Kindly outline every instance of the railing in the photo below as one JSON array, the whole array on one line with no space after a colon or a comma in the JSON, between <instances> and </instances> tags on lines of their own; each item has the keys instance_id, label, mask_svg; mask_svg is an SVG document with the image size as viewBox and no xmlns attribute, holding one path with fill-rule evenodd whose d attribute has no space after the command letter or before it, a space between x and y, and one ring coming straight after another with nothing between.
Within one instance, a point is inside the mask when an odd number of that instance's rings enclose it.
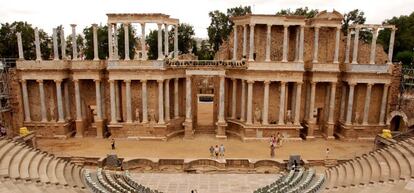
<instances>
[{"instance_id":1,"label":"railing","mask_svg":"<svg viewBox=\"0 0 414 193\"><path fill-rule=\"evenodd\" d=\"M200 68L207 67L228 68L247 68L246 63L245 61L217 60L167 60L165 61L166 67L179 68L198 67L202 67Z\"/></svg>"}]
</instances>

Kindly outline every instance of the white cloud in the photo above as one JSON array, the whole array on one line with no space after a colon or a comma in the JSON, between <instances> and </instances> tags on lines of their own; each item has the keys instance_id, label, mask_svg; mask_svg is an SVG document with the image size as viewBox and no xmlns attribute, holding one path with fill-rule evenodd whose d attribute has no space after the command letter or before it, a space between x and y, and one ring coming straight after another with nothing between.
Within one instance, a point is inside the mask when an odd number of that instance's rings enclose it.
<instances>
[{"instance_id":1,"label":"white cloud","mask_svg":"<svg viewBox=\"0 0 414 193\"><path fill-rule=\"evenodd\" d=\"M66 29L69 29L69 24L74 23L78 24L79 33L84 27L93 23L106 23L106 13L120 13L124 12L133 13L148 13L152 12L169 14L171 17L178 18L183 23L188 23L195 26L196 36L201 37L207 37L207 33L206 29L210 22L207 12L218 9L225 12L227 8L242 5L251 5L254 13L267 14L272 14L281 9L295 9L299 7L307 6L312 9L327 10L334 9L342 13L358 8L364 11L367 18L367 23L380 23L384 20L396 16L410 14L414 9L414 0L368 0L364 1L358 0L270 0L168 0L71 0L67 1L45 0L14 0L12 1L0 0L0 22L27 21L35 26L42 28L47 32L51 32L53 27L63 24ZM155 24L151 26L155 29Z\"/></svg>"}]
</instances>

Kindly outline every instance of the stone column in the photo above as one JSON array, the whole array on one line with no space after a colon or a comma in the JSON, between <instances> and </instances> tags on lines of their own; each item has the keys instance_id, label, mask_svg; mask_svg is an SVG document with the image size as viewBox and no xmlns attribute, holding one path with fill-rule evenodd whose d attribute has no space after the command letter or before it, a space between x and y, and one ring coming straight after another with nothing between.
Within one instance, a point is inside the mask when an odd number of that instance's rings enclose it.
<instances>
[{"instance_id":1,"label":"stone column","mask_svg":"<svg viewBox=\"0 0 414 193\"><path fill-rule=\"evenodd\" d=\"M122 119L122 114L121 109L122 111L121 97L120 99L121 93L121 87L120 89L119 84L120 80L118 83L118 80L115 80L115 97L116 113L116 117L118 121L121 121Z\"/></svg>"},{"instance_id":2,"label":"stone column","mask_svg":"<svg viewBox=\"0 0 414 193\"><path fill-rule=\"evenodd\" d=\"M254 81L250 80L247 81L248 85L248 89L247 104L247 119L246 124L251 125L252 123L252 110L253 94L253 87Z\"/></svg>"},{"instance_id":3,"label":"stone column","mask_svg":"<svg viewBox=\"0 0 414 193\"><path fill-rule=\"evenodd\" d=\"M392 28L391 32L389 45L388 56L388 64L392 64L393 52L394 45L395 33L396 29L394 28Z\"/></svg>"},{"instance_id":4,"label":"stone column","mask_svg":"<svg viewBox=\"0 0 414 193\"><path fill-rule=\"evenodd\" d=\"M57 99L58 116L58 122L64 122L65 119L64 114L62 92L62 88L61 86L62 80L55 80L56 87Z\"/></svg>"},{"instance_id":5,"label":"stone column","mask_svg":"<svg viewBox=\"0 0 414 193\"><path fill-rule=\"evenodd\" d=\"M240 121L243 122L245 121L245 115L246 115L245 111L246 107L245 108L246 102L246 87L245 89L246 85L245 80L241 79L242 88L241 105L241 112Z\"/></svg>"},{"instance_id":6,"label":"stone column","mask_svg":"<svg viewBox=\"0 0 414 193\"><path fill-rule=\"evenodd\" d=\"M264 125L268 125L268 117L269 101L269 89L270 81L266 80L265 82L264 80L264 98L263 107L262 120L262 124Z\"/></svg>"},{"instance_id":7,"label":"stone column","mask_svg":"<svg viewBox=\"0 0 414 193\"><path fill-rule=\"evenodd\" d=\"M286 82L280 82L280 93L279 110L279 116L278 125L284 125L285 123L284 119L285 117L285 105L286 89Z\"/></svg>"},{"instance_id":8,"label":"stone column","mask_svg":"<svg viewBox=\"0 0 414 193\"><path fill-rule=\"evenodd\" d=\"M141 23L140 26L141 24L141 44L142 56L142 60L147 60L146 44L145 35L145 23Z\"/></svg>"},{"instance_id":9,"label":"stone column","mask_svg":"<svg viewBox=\"0 0 414 193\"><path fill-rule=\"evenodd\" d=\"M94 80L95 82L96 98L96 102L97 118L98 120L102 120L102 108L101 93L101 89L100 80Z\"/></svg>"},{"instance_id":10,"label":"stone column","mask_svg":"<svg viewBox=\"0 0 414 193\"><path fill-rule=\"evenodd\" d=\"M18 46L19 60L24 60L24 55L23 50L22 39L21 34L22 33L18 32L16 33Z\"/></svg>"},{"instance_id":11,"label":"stone column","mask_svg":"<svg viewBox=\"0 0 414 193\"><path fill-rule=\"evenodd\" d=\"M44 87L43 80L37 80L39 87L40 104L41 108L41 121L43 122L47 122L46 106L45 101Z\"/></svg>"},{"instance_id":12,"label":"stone column","mask_svg":"<svg viewBox=\"0 0 414 193\"><path fill-rule=\"evenodd\" d=\"M386 112L387 100L389 85L388 84L384 84L383 93L382 97L381 106L379 122L380 125L385 125L385 116Z\"/></svg>"},{"instance_id":13,"label":"stone column","mask_svg":"<svg viewBox=\"0 0 414 193\"><path fill-rule=\"evenodd\" d=\"M129 49L129 29L128 25L129 25L128 23L124 23L123 28L124 26L124 44L125 44L124 46L125 56L124 60L130 60Z\"/></svg>"},{"instance_id":14,"label":"stone column","mask_svg":"<svg viewBox=\"0 0 414 193\"><path fill-rule=\"evenodd\" d=\"M247 25L243 25L243 46L242 55L243 59L245 57L247 57Z\"/></svg>"},{"instance_id":15,"label":"stone column","mask_svg":"<svg viewBox=\"0 0 414 193\"><path fill-rule=\"evenodd\" d=\"M65 29L61 28L61 35L60 33L61 37L61 51L62 59L66 59L66 42L64 32L64 30Z\"/></svg>"},{"instance_id":16,"label":"stone column","mask_svg":"<svg viewBox=\"0 0 414 193\"><path fill-rule=\"evenodd\" d=\"M300 122L300 114L301 100L302 84L302 82L297 82L296 85L296 95L295 100L296 98L295 107L295 112L294 123L295 125L299 125L300 124L299 120Z\"/></svg>"},{"instance_id":17,"label":"stone column","mask_svg":"<svg viewBox=\"0 0 414 193\"><path fill-rule=\"evenodd\" d=\"M299 52L299 57L298 62L302 62L301 63L303 62L304 54L304 26L300 26L300 37Z\"/></svg>"},{"instance_id":18,"label":"stone column","mask_svg":"<svg viewBox=\"0 0 414 193\"><path fill-rule=\"evenodd\" d=\"M179 118L179 102L178 98L179 92L179 80L180 79L176 78L174 80L174 118Z\"/></svg>"},{"instance_id":19,"label":"stone column","mask_svg":"<svg viewBox=\"0 0 414 193\"><path fill-rule=\"evenodd\" d=\"M113 27L112 23L108 23L108 50L109 54L108 59L111 60L112 60L114 56L112 55L114 55L113 52L113 32L112 34Z\"/></svg>"},{"instance_id":20,"label":"stone column","mask_svg":"<svg viewBox=\"0 0 414 193\"><path fill-rule=\"evenodd\" d=\"M254 61L254 30L255 24L250 24L250 36L249 51L249 61Z\"/></svg>"},{"instance_id":21,"label":"stone column","mask_svg":"<svg viewBox=\"0 0 414 193\"><path fill-rule=\"evenodd\" d=\"M35 35L35 40L36 56L36 60L38 61L42 60L41 56L40 43L38 28L37 27L34 29Z\"/></svg>"},{"instance_id":22,"label":"stone column","mask_svg":"<svg viewBox=\"0 0 414 193\"><path fill-rule=\"evenodd\" d=\"M27 84L26 80L22 80L21 82L22 86L22 90L23 102L24 108L25 122L31 122L30 109L28 94L27 89Z\"/></svg>"},{"instance_id":23,"label":"stone column","mask_svg":"<svg viewBox=\"0 0 414 193\"><path fill-rule=\"evenodd\" d=\"M165 84L165 93L164 91L165 97L165 121L170 121L170 96L169 92L170 88L169 86L170 82L170 79L166 79Z\"/></svg>"},{"instance_id":24,"label":"stone column","mask_svg":"<svg viewBox=\"0 0 414 193\"><path fill-rule=\"evenodd\" d=\"M238 46L237 37L237 27L236 23L233 27L234 45L233 43L233 60L237 60L237 44Z\"/></svg>"},{"instance_id":25,"label":"stone column","mask_svg":"<svg viewBox=\"0 0 414 193\"><path fill-rule=\"evenodd\" d=\"M165 57L167 57L168 59L169 55L169 39L168 28L168 24L164 24L164 53Z\"/></svg>"},{"instance_id":26,"label":"stone column","mask_svg":"<svg viewBox=\"0 0 414 193\"><path fill-rule=\"evenodd\" d=\"M141 89L142 89L141 95L142 93L142 123L147 123L148 121L148 111L147 94L147 80L141 80L142 85Z\"/></svg>"},{"instance_id":27,"label":"stone column","mask_svg":"<svg viewBox=\"0 0 414 193\"><path fill-rule=\"evenodd\" d=\"M376 50L376 46L377 38L378 30L377 28L373 28L373 32L372 36L373 35L371 44L370 57L370 64L375 64Z\"/></svg>"},{"instance_id":28,"label":"stone column","mask_svg":"<svg viewBox=\"0 0 414 193\"><path fill-rule=\"evenodd\" d=\"M174 58L177 59L178 59L178 29L179 25L177 25L175 26L174 39Z\"/></svg>"},{"instance_id":29,"label":"stone column","mask_svg":"<svg viewBox=\"0 0 414 193\"><path fill-rule=\"evenodd\" d=\"M340 29L342 28L338 27L336 29L335 43L335 47L334 58L333 63L338 64L339 62L339 54L340 38Z\"/></svg>"},{"instance_id":30,"label":"stone column","mask_svg":"<svg viewBox=\"0 0 414 193\"><path fill-rule=\"evenodd\" d=\"M358 46L359 42L359 30L360 30L359 28L355 28L355 32L354 43L353 53L352 64L358 64L358 48L359 44Z\"/></svg>"},{"instance_id":31,"label":"stone column","mask_svg":"<svg viewBox=\"0 0 414 193\"><path fill-rule=\"evenodd\" d=\"M328 98L330 98L329 107L329 112L328 123L330 124L334 124L334 114L335 104L336 86L336 82L332 82L331 85L330 97Z\"/></svg>"},{"instance_id":32,"label":"stone column","mask_svg":"<svg viewBox=\"0 0 414 193\"><path fill-rule=\"evenodd\" d=\"M64 83L63 87L64 85L64 93L65 107L65 111L66 119L69 120L71 119L70 110L70 106L69 89L69 80L68 80Z\"/></svg>"},{"instance_id":33,"label":"stone column","mask_svg":"<svg viewBox=\"0 0 414 193\"><path fill-rule=\"evenodd\" d=\"M319 28L320 27L316 26L313 28L315 29L314 40L314 46L313 61L311 62L315 63L318 63L318 52L319 36Z\"/></svg>"},{"instance_id":34,"label":"stone column","mask_svg":"<svg viewBox=\"0 0 414 193\"><path fill-rule=\"evenodd\" d=\"M163 60L162 44L162 24L158 23L157 22L158 29L157 33L158 39L157 41L158 45L158 60Z\"/></svg>"},{"instance_id":35,"label":"stone column","mask_svg":"<svg viewBox=\"0 0 414 193\"><path fill-rule=\"evenodd\" d=\"M232 119L236 119L236 103L237 105L236 101L237 93L236 94L237 88L237 79L233 78L232 81L232 106L231 117Z\"/></svg>"},{"instance_id":36,"label":"stone column","mask_svg":"<svg viewBox=\"0 0 414 193\"><path fill-rule=\"evenodd\" d=\"M354 93L354 89L356 84L354 83L349 83L349 87L348 104L347 111L346 120L345 124L349 125L352 124L352 115L353 109Z\"/></svg>"},{"instance_id":37,"label":"stone column","mask_svg":"<svg viewBox=\"0 0 414 193\"><path fill-rule=\"evenodd\" d=\"M218 122L221 123L225 122L224 113L224 108L225 92L225 78L224 76L220 76L220 80L219 97L219 109L218 118Z\"/></svg>"},{"instance_id":38,"label":"stone column","mask_svg":"<svg viewBox=\"0 0 414 193\"><path fill-rule=\"evenodd\" d=\"M186 118L185 122L192 122L192 103L191 99L192 95L191 90L192 89L191 76L187 75L186 80Z\"/></svg>"},{"instance_id":39,"label":"stone column","mask_svg":"<svg viewBox=\"0 0 414 193\"><path fill-rule=\"evenodd\" d=\"M116 101L115 84L115 80L109 80L110 84L110 96L111 112L111 124L117 123L116 105Z\"/></svg>"},{"instance_id":40,"label":"stone column","mask_svg":"<svg viewBox=\"0 0 414 193\"><path fill-rule=\"evenodd\" d=\"M77 46L76 35L76 24L71 24L72 30L72 51L73 55L72 56L72 60L78 60Z\"/></svg>"},{"instance_id":41,"label":"stone column","mask_svg":"<svg viewBox=\"0 0 414 193\"><path fill-rule=\"evenodd\" d=\"M82 120L82 116L81 101L80 95L79 80L74 80L75 92L76 108L76 119L77 121L81 121Z\"/></svg>"},{"instance_id":42,"label":"stone column","mask_svg":"<svg viewBox=\"0 0 414 193\"><path fill-rule=\"evenodd\" d=\"M126 106L127 114L127 118L126 122L128 123L132 123L133 119L132 121L132 104L131 87L131 80L124 80L124 81L126 85Z\"/></svg>"},{"instance_id":43,"label":"stone column","mask_svg":"<svg viewBox=\"0 0 414 193\"><path fill-rule=\"evenodd\" d=\"M351 29L348 29L347 34L346 50L345 53L346 51L345 55L345 59L344 63L349 63L350 61L350 57L349 59L350 54L351 40L352 36L351 31Z\"/></svg>"},{"instance_id":44,"label":"stone column","mask_svg":"<svg viewBox=\"0 0 414 193\"><path fill-rule=\"evenodd\" d=\"M165 124L164 117L164 110L163 89L163 85L164 81L162 80L157 80L158 84L158 124Z\"/></svg>"},{"instance_id":45,"label":"stone column","mask_svg":"<svg viewBox=\"0 0 414 193\"><path fill-rule=\"evenodd\" d=\"M369 114L368 116L370 105L371 97L372 85L373 85L372 83L368 83L367 86L366 94L365 99L364 113L363 118L363 125L368 125L368 118Z\"/></svg>"},{"instance_id":46,"label":"stone column","mask_svg":"<svg viewBox=\"0 0 414 193\"><path fill-rule=\"evenodd\" d=\"M311 88L310 99L309 112L308 110L309 114L308 116L309 118L309 122L311 123L315 123L314 116L314 110L315 98L315 94L316 86L317 82L311 82Z\"/></svg>"},{"instance_id":47,"label":"stone column","mask_svg":"<svg viewBox=\"0 0 414 193\"><path fill-rule=\"evenodd\" d=\"M117 60L119 59L118 44L118 37L117 24L115 24L117 23L113 24L114 31L113 32L113 43L114 41L113 47L114 45L113 50L113 59Z\"/></svg>"},{"instance_id":48,"label":"stone column","mask_svg":"<svg viewBox=\"0 0 414 193\"><path fill-rule=\"evenodd\" d=\"M300 29L296 28L295 39L296 37L295 42L295 57L294 61L297 62L299 57L299 47L300 33Z\"/></svg>"},{"instance_id":49,"label":"stone column","mask_svg":"<svg viewBox=\"0 0 414 193\"><path fill-rule=\"evenodd\" d=\"M345 111L346 95L346 85L343 85L342 87L341 100L340 115L340 120L343 121L344 121Z\"/></svg>"},{"instance_id":50,"label":"stone column","mask_svg":"<svg viewBox=\"0 0 414 193\"><path fill-rule=\"evenodd\" d=\"M93 34L93 41L94 55L94 59L92 59L96 61L99 60L98 46L97 31L97 26L99 25L95 24L92 24Z\"/></svg>"},{"instance_id":51,"label":"stone column","mask_svg":"<svg viewBox=\"0 0 414 193\"><path fill-rule=\"evenodd\" d=\"M283 57L282 62L288 62L288 42L289 44L288 40L289 42L288 35L288 29L289 25L284 25L284 32L283 47Z\"/></svg>"},{"instance_id":52,"label":"stone column","mask_svg":"<svg viewBox=\"0 0 414 193\"><path fill-rule=\"evenodd\" d=\"M57 37L57 29L55 28L53 28L53 44L54 56L54 60L59 60L58 46Z\"/></svg>"},{"instance_id":53,"label":"stone column","mask_svg":"<svg viewBox=\"0 0 414 193\"><path fill-rule=\"evenodd\" d=\"M271 26L273 25L268 24L267 26L266 41L266 57L265 61L269 62L270 61L271 61L270 57L271 47Z\"/></svg>"}]
</instances>

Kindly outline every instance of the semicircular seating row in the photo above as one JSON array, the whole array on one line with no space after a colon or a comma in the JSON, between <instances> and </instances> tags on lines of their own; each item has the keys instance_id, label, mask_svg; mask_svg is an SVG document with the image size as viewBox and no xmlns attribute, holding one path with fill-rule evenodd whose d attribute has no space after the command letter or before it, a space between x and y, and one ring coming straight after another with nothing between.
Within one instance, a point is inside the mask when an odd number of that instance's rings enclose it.
<instances>
[{"instance_id":1,"label":"semicircular seating row","mask_svg":"<svg viewBox=\"0 0 414 193\"><path fill-rule=\"evenodd\" d=\"M326 189L328 190L352 187L360 187L364 185L375 184L381 184L385 182L392 182L397 183L406 181L414 178L414 138L409 138L397 142L380 149L375 150L363 155L329 168L325 170L325 174L327 177Z\"/></svg>"},{"instance_id":2,"label":"semicircular seating row","mask_svg":"<svg viewBox=\"0 0 414 193\"><path fill-rule=\"evenodd\" d=\"M86 183L89 187L94 193L162 193L156 190L152 190L149 188L144 186L133 180L128 171L124 173L107 171L102 169L103 168L98 168L96 172L91 172L90 170L86 170L84 174Z\"/></svg>"},{"instance_id":3,"label":"semicircular seating row","mask_svg":"<svg viewBox=\"0 0 414 193\"><path fill-rule=\"evenodd\" d=\"M291 169L288 174L282 175L278 178L272 183L266 186L260 188L254 191L254 193L315 193L319 191L323 185L325 181L325 176L322 174L316 174L314 169L310 169L306 170L304 168L300 168L300 169L296 171Z\"/></svg>"},{"instance_id":4,"label":"semicircular seating row","mask_svg":"<svg viewBox=\"0 0 414 193\"><path fill-rule=\"evenodd\" d=\"M3 138L0 141L0 193L6 192L27 193L60 192L59 193L77 193L90 192L85 189L85 187L82 176L83 168L53 155L28 146L24 143L19 142Z\"/></svg>"}]
</instances>

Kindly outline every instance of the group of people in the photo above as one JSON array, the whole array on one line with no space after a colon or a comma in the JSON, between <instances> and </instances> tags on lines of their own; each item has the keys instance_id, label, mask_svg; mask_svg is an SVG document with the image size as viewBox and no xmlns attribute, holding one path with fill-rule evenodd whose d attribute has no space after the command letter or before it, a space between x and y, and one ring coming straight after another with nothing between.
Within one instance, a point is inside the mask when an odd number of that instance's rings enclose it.
<instances>
[{"instance_id":1,"label":"group of people","mask_svg":"<svg viewBox=\"0 0 414 193\"><path fill-rule=\"evenodd\" d=\"M282 146L283 136L278 132L276 136L271 135L269 142L270 144L270 155L273 159L275 156L275 149L276 147L280 147Z\"/></svg>"},{"instance_id":2,"label":"group of people","mask_svg":"<svg viewBox=\"0 0 414 193\"><path fill-rule=\"evenodd\" d=\"M222 158L224 158L225 148L223 144L219 145L221 146L215 145L216 146L211 146L209 149L211 158L213 158L217 159L221 157Z\"/></svg>"}]
</instances>

